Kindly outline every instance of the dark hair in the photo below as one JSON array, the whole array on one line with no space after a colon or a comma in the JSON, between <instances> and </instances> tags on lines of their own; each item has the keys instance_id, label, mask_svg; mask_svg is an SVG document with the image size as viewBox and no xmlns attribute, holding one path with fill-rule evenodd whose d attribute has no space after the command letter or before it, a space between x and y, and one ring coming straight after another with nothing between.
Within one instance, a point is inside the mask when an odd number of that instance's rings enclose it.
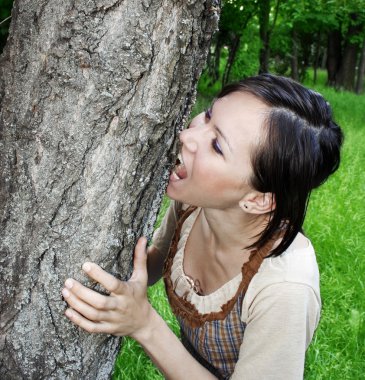
<instances>
[{"instance_id":1,"label":"dark hair","mask_svg":"<svg viewBox=\"0 0 365 380\"><path fill-rule=\"evenodd\" d=\"M297 234L302 228L311 191L323 183L333 173L338 169L340 161L340 148L343 142L343 134L340 128L332 119L332 111L330 105L319 93L315 92L288 78L265 74L248 78L236 83L228 85L222 89L218 96L220 98L234 92L241 92L250 93L272 108L265 121L267 132L262 143L254 151L251 158L253 171L251 183L254 188L263 193L272 193L275 198L276 206L270 214L269 222L254 244L247 248L262 248L278 231L283 230L283 237L281 243L271 252L270 256L277 256L284 252L292 242Z\"/></svg>"}]
</instances>

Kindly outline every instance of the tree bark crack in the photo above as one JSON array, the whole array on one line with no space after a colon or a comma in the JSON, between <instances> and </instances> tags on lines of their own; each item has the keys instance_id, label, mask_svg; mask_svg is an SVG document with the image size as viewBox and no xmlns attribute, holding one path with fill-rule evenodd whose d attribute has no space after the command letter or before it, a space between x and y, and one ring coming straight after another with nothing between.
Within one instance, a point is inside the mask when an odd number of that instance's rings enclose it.
<instances>
[{"instance_id":1,"label":"tree bark crack","mask_svg":"<svg viewBox=\"0 0 365 380\"><path fill-rule=\"evenodd\" d=\"M57 323L54 318L53 314L52 309L50 306L50 301L48 297L47 290L48 289L45 289L44 285L42 285L43 291L44 294L46 299L46 303L48 311L54 331L58 339L58 341L63 352L66 357L67 355L67 350L64 345L63 342L63 340L59 333ZM55 357L55 361L57 362L57 360Z\"/></svg>"},{"instance_id":2,"label":"tree bark crack","mask_svg":"<svg viewBox=\"0 0 365 380\"><path fill-rule=\"evenodd\" d=\"M124 0L119 0L114 3L109 5L107 5L97 6L95 1L94 0L95 7L96 9L91 12L90 15L94 15L99 13L103 13L105 14L116 9L117 8L122 4Z\"/></svg>"}]
</instances>

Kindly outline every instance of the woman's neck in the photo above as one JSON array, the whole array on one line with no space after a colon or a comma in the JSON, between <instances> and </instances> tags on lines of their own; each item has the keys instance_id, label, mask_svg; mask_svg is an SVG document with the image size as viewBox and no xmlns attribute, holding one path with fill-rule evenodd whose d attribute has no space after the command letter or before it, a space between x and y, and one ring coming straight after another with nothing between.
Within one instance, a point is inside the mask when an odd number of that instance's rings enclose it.
<instances>
[{"instance_id":1,"label":"woman's neck","mask_svg":"<svg viewBox=\"0 0 365 380\"><path fill-rule=\"evenodd\" d=\"M201 220L204 237L211 247L214 252L230 252L233 250L242 251L246 247L251 245L257 240L257 236L263 231L268 221L267 216L261 215L254 215L243 212L238 206L236 209L223 210L202 208L202 218Z\"/></svg>"}]
</instances>

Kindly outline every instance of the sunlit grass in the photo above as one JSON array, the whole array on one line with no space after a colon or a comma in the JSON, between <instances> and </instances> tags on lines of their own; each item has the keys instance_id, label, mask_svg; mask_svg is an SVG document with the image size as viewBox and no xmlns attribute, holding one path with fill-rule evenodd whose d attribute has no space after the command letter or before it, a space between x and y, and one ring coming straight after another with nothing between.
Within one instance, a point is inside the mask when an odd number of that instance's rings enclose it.
<instances>
[{"instance_id":1,"label":"sunlit grass","mask_svg":"<svg viewBox=\"0 0 365 380\"><path fill-rule=\"evenodd\" d=\"M338 92L318 85L318 90L324 95L333 107L336 119L345 131L345 140L341 168L323 187L313 193L305 225L305 229L315 247L321 274L321 291L323 303L322 318L314 341L307 352L306 379L364 379L365 373L365 256L364 252L365 242L364 222L365 218L365 177L364 173L365 163L365 97L345 92Z\"/></svg>"},{"instance_id":2,"label":"sunlit grass","mask_svg":"<svg viewBox=\"0 0 365 380\"><path fill-rule=\"evenodd\" d=\"M313 341L307 353L305 373L305 380L348 380L364 379L365 373L365 246L364 222L365 218L365 147L365 95L360 96L346 92L340 92L324 87L325 76L320 73L316 89L324 95L333 107L336 120L343 128L346 136L341 167L331 179L319 189L313 192L305 224L305 232L310 238L316 250L321 274L321 291L323 306L321 320ZM154 380L163 378L138 345L132 339L126 339L122 350L117 360L113 380ZM150 299L154 306L177 334L178 327L167 303L162 282L149 289ZM199 99L199 108L204 109L210 101L206 99ZM314 86L308 78L308 86Z\"/></svg>"}]
</instances>

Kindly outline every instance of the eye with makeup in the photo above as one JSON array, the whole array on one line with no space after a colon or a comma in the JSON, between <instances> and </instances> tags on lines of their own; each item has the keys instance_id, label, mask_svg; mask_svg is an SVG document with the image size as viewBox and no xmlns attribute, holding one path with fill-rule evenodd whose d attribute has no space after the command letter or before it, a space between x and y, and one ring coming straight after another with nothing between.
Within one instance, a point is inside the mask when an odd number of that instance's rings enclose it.
<instances>
[{"instance_id":1,"label":"eye with makeup","mask_svg":"<svg viewBox=\"0 0 365 380\"><path fill-rule=\"evenodd\" d=\"M214 151L219 154L223 156L223 152L217 138L213 138L215 139L212 139L211 145ZM212 109L210 108L205 111L205 116L206 120L210 120L212 116Z\"/></svg>"},{"instance_id":2,"label":"eye with makeup","mask_svg":"<svg viewBox=\"0 0 365 380\"><path fill-rule=\"evenodd\" d=\"M214 138L211 143L213 150L217 153L223 156L223 153L220 145L217 138Z\"/></svg>"}]
</instances>

